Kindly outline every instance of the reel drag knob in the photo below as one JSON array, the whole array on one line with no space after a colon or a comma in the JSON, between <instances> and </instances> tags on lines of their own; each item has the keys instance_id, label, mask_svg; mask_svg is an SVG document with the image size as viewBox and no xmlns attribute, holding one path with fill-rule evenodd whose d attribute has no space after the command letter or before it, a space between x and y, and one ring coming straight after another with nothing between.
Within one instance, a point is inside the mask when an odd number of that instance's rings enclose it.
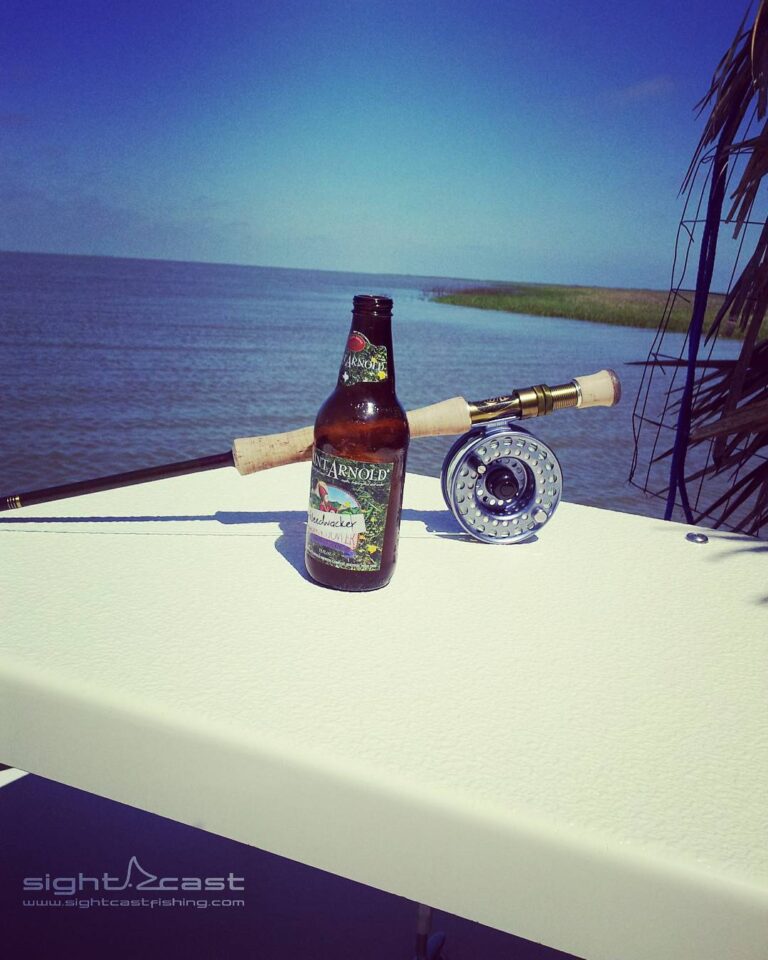
<instances>
[{"instance_id":1,"label":"reel drag knob","mask_svg":"<svg viewBox=\"0 0 768 960\"><path fill-rule=\"evenodd\" d=\"M457 440L447 454L443 464L441 482L444 500L463 530L476 539L488 543L517 543L530 538L548 522L560 501L562 490L562 474L559 462L551 448L512 421L496 421L472 429Z\"/></svg>"}]
</instances>

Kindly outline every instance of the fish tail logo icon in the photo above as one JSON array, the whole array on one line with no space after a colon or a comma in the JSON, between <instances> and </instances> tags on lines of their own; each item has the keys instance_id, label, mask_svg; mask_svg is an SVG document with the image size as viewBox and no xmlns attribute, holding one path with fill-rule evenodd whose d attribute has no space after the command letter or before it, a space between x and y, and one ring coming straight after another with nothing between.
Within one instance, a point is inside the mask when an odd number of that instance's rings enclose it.
<instances>
[{"instance_id":1,"label":"fish tail logo icon","mask_svg":"<svg viewBox=\"0 0 768 960\"><path fill-rule=\"evenodd\" d=\"M133 855L130 860L127 867L125 882L123 886L117 889L125 889L135 885L130 882L134 870L146 878L135 884L136 889L158 889L158 887L150 885L152 881L157 881L158 877L144 869L139 862L137 857Z\"/></svg>"}]
</instances>

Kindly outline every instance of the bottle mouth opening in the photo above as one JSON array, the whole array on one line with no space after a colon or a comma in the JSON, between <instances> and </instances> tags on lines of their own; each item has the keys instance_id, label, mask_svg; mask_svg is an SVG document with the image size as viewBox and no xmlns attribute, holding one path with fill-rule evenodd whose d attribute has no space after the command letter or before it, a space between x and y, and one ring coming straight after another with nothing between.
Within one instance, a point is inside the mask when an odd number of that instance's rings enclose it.
<instances>
[{"instance_id":1,"label":"bottle mouth opening","mask_svg":"<svg viewBox=\"0 0 768 960\"><path fill-rule=\"evenodd\" d=\"M356 312L379 313L387 313L391 312L393 303L392 299L386 296L365 294L366 295L355 295L353 301L353 307Z\"/></svg>"}]
</instances>

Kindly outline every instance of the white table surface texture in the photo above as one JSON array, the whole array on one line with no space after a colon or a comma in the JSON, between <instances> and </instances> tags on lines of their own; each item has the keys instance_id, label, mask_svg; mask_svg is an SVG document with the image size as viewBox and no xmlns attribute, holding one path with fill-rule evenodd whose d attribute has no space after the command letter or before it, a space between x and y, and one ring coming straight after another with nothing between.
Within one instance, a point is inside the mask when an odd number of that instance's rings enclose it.
<instances>
[{"instance_id":1,"label":"white table surface texture","mask_svg":"<svg viewBox=\"0 0 768 960\"><path fill-rule=\"evenodd\" d=\"M689 543L685 526L564 503L534 543L512 546L484 545L459 535L443 504L437 479L408 475L398 568L388 588L363 595L325 590L306 580L302 563L309 466L302 463L246 478L227 468L0 514L0 761L320 868L593 960L766 960L768 949L768 560L765 542L708 530L708 544Z\"/></svg>"}]
</instances>

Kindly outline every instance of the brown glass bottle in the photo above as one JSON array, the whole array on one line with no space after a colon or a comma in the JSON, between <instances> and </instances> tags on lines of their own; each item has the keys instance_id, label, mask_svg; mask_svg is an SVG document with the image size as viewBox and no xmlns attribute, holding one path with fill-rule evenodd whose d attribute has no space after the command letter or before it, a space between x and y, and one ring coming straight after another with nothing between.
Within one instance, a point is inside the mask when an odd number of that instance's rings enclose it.
<instances>
[{"instance_id":1,"label":"brown glass bottle","mask_svg":"<svg viewBox=\"0 0 768 960\"><path fill-rule=\"evenodd\" d=\"M318 413L315 425L305 564L311 578L324 586L347 591L375 590L386 585L393 575L396 559L409 432L407 416L396 395L391 326L392 300L382 296L363 295L354 297L352 320L336 387Z\"/></svg>"}]
</instances>

